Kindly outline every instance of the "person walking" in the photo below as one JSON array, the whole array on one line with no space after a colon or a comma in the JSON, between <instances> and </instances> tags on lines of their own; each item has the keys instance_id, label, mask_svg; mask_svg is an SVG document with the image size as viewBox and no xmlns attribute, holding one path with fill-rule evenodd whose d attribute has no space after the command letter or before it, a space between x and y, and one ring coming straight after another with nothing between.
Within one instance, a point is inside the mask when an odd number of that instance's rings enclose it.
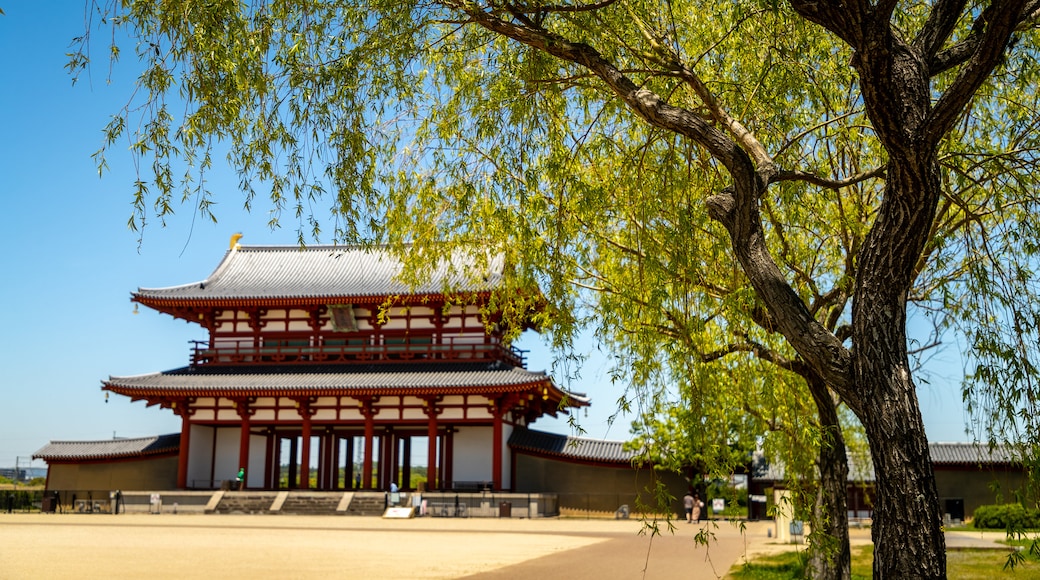
<instances>
[{"instance_id":1,"label":"person walking","mask_svg":"<svg viewBox=\"0 0 1040 580\"><path fill-rule=\"evenodd\" d=\"M686 517L688 524L693 522L693 513L695 502L695 498L689 491L683 498L683 504Z\"/></svg>"}]
</instances>

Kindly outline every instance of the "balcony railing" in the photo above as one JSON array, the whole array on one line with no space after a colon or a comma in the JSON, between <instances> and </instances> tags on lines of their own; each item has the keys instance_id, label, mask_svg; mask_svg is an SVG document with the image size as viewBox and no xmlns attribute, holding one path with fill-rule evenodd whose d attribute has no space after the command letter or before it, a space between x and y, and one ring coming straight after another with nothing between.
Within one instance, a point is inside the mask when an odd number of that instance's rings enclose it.
<instances>
[{"instance_id":1,"label":"balcony railing","mask_svg":"<svg viewBox=\"0 0 1040 580\"><path fill-rule=\"evenodd\" d=\"M307 363L323 364L440 361L467 362L483 360L501 360L519 366L525 365L525 350L499 344L477 344L467 343L433 344L326 345L312 346L268 345L258 347L239 345L225 345L214 347L203 341L190 341L193 346L191 357L191 366L215 364L221 365Z\"/></svg>"}]
</instances>

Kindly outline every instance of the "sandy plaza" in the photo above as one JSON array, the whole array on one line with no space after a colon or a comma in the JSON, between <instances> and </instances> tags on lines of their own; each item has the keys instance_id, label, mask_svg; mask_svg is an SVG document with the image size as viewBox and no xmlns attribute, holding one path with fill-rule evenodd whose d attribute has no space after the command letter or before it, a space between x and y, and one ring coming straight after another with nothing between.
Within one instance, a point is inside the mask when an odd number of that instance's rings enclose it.
<instances>
[{"instance_id":1,"label":"sandy plaza","mask_svg":"<svg viewBox=\"0 0 1040 580\"><path fill-rule=\"evenodd\" d=\"M749 523L743 536L734 525L723 522L713 529L717 540L707 549L693 542L698 526L678 522L673 533L662 523L660 536L640 532L644 525L639 520L519 519L463 519L445 518L393 519L324 516L101 515L37 514L0 514L0 578L11 580L63 578L424 578L512 578L517 577L587 579L624 578L719 578L747 555L789 547L774 544L771 521Z\"/></svg>"}]
</instances>

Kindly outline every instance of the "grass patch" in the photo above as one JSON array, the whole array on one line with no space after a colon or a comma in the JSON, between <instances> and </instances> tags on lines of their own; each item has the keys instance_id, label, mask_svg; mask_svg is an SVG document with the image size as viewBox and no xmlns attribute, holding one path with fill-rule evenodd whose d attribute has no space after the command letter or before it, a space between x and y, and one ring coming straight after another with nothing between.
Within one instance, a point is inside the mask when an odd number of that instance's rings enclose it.
<instances>
[{"instance_id":1,"label":"grass patch","mask_svg":"<svg viewBox=\"0 0 1040 580\"><path fill-rule=\"evenodd\" d=\"M805 577L805 565L806 561L804 552L791 551L756 559L757 560L734 566L728 577L741 580L784 580Z\"/></svg>"},{"instance_id":2,"label":"grass patch","mask_svg":"<svg viewBox=\"0 0 1040 580\"><path fill-rule=\"evenodd\" d=\"M1012 578L1020 580L1040 580L1040 559L1035 555L1029 554L1029 541L1023 541L1026 560L1013 571L1004 567L1008 557L1006 552L999 550L952 550L947 552L947 577L952 580L986 580L994 578ZM805 577L806 558L804 552L786 552L756 559L748 563L734 566L728 577L739 580L797 580ZM869 580L872 576L873 545L852 548L851 575L853 580Z\"/></svg>"}]
</instances>

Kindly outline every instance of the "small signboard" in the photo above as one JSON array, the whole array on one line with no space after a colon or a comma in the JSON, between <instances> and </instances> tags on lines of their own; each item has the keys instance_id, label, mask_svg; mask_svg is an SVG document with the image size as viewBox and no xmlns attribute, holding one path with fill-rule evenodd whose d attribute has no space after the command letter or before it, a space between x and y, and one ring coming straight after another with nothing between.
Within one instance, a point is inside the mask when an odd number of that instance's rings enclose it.
<instances>
[{"instance_id":1,"label":"small signboard","mask_svg":"<svg viewBox=\"0 0 1040 580\"><path fill-rule=\"evenodd\" d=\"M388 507L383 515L383 518L390 519L408 519L414 517L415 510L411 507Z\"/></svg>"},{"instance_id":2,"label":"small signboard","mask_svg":"<svg viewBox=\"0 0 1040 580\"><path fill-rule=\"evenodd\" d=\"M713 512L717 514L722 512L725 508L725 499L719 498L713 498L712 501L712 508Z\"/></svg>"}]
</instances>

